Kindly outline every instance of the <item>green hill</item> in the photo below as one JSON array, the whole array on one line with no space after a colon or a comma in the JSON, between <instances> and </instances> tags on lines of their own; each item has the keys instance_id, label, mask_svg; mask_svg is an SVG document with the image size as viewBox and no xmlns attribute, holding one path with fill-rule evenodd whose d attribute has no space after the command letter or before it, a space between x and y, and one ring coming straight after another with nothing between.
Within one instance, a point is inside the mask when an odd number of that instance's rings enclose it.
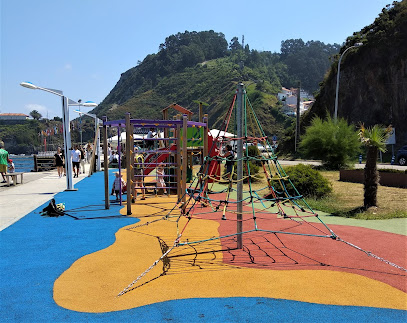
<instances>
[{"instance_id":1,"label":"green hill","mask_svg":"<svg viewBox=\"0 0 407 323\"><path fill-rule=\"evenodd\" d=\"M197 117L198 106L194 101L202 101L209 104L205 111L209 116L210 127L219 127L234 95L237 83L242 82L246 85L249 98L264 127L267 135L276 134L282 139L286 128L291 125L293 119L281 113L276 96L283 86L293 86L301 75L315 75L311 82L304 81L309 90L315 89L318 83L323 77L329 64L329 56L339 49L339 45L328 45L313 41L304 43L301 39L282 41L282 54L252 50L247 45L243 48L235 36L228 45L223 34L210 31L180 33L167 37L164 43L160 45L158 53L149 55L135 67L122 74L120 80L104 100L93 112L100 116L105 115L110 119L123 119L126 112L130 112L132 117L137 118L162 119L161 110L171 104L176 103L193 111ZM305 65L299 68L300 62Z\"/></svg>"}]
</instances>

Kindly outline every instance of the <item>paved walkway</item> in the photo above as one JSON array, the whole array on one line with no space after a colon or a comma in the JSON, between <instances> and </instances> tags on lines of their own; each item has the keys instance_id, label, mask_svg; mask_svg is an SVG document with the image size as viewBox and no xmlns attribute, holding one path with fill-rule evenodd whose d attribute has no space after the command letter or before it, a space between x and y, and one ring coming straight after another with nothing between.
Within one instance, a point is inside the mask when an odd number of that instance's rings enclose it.
<instances>
[{"instance_id":1,"label":"paved walkway","mask_svg":"<svg viewBox=\"0 0 407 323\"><path fill-rule=\"evenodd\" d=\"M0 184L0 232L52 198L56 194L65 190L66 188L66 177L59 178L56 170L51 171L41 172L33 172L24 174L23 184L17 184L16 186L7 186L7 184ZM78 178L74 178L73 181L74 185L86 177L89 169L89 164L85 164L85 174L80 174ZM18 177L18 183L20 180Z\"/></svg>"}]
</instances>

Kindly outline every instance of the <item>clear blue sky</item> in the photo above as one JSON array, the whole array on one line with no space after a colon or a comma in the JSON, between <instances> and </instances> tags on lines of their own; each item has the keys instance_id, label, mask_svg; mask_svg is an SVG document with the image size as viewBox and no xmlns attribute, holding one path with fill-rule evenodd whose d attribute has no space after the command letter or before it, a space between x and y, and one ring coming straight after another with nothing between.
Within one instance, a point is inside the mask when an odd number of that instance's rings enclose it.
<instances>
[{"instance_id":1,"label":"clear blue sky","mask_svg":"<svg viewBox=\"0 0 407 323\"><path fill-rule=\"evenodd\" d=\"M100 103L120 79L120 74L133 67L147 55L156 52L167 36L180 32L212 30L224 33L228 42L235 36L244 36L251 49L279 52L281 40L301 37L304 41L317 40L327 43L342 43L354 32L373 22L380 12L392 0L254 0L250 1L210 0L201 1L185 0L162 1L158 0L0 0L1 46L0 52L1 72L0 113L19 112L28 114L35 108L45 117L62 116L60 98L44 91L30 90L19 86L20 82L29 81L39 86L62 90L67 97L74 100L90 100ZM77 117L77 113L71 113L71 118Z\"/></svg>"}]
</instances>

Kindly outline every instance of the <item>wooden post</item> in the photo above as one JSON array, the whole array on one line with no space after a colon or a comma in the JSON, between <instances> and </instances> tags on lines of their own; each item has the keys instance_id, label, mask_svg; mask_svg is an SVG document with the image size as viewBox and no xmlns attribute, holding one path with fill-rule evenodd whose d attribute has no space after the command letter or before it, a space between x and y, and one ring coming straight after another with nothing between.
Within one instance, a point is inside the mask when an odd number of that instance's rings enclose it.
<instances>
[{"instance_id":1,"label":"wooden post","mask_svg":"<svg viewBox=\"0 0 407 323\"><path fill-rule=\"evenodd\" d=\"M132 152L133 148L131 144L131 138L130 140L132 133L129 131L131 131L130 118L130 113L126 113L125 117L126 125L126 171L127 193L127 215L131 215L132 213L131 208L133 195L133 178L132 174L133 164L133 159Z\"/></svg>"},{"instance_id":2,"label":"wooden post","mask_svg":"<svg viewBox=\"0 0 407 323\"><path fill-rule=\"evenodd\" d=\"M38 165L37 156L35 153L34 158L34 171L37 172L38 172Z\"/></svg>"},{"instance_id":3,"label":"wooden post","mask_svg":"<svg viewBox=\"0 0 407 323\"><path fill-rule=\"evenodd\" d=\"M187 115L183 115L183 133L182 137L183 141L182 154L182 194L183 198L182 199L183 202L186 202L186 194L185 196L186 189L187 169L188 158L187 147L187 134L188 126L187 121L188 123L188 117Z\"/></svg>"},{"instance_id":4,"label":"wooden post","mask_svg":"<svg viewBox=\"0 0 407 323\"><path fill-rule=\"evenodd\" d=\"M208 114L205 114L203 119L203 123L205 123L203 134L204 138L203 139L203 158L207 157L209 155L208 138L208 131L209 133L208 124ZM205 159L202 159L202 163L204 160Z\"/></svg>"},{"instance_id":5,"label":"wooden post","mask_svg":"<svg viewBox=\"0 0 407 323\"><path fill-rule=\"evenodd\" d=\"M163 120L168 120L168 110L166 109L164 110L163 111ZM169 137L169 128L164 128L164 137L167 138ZM168 148L170 145L169 141L165 140L163 141L165 146L166 147Z\"/></svg>"},{"instance_id":6,"label":"wooden post","mask_svg":"<svg viewBox=\"0 0 407 323\"><path fill-rule=\"evenodd\" d=\"M199 118L198 122L203 122L203 116L204 118L203 113L203 106L202 102L199 102L199 115L198 119Z\"/></svg>"},{"instance_id":7,"label":"wooden post","mask_svg":"<svg viewBox=\"0 0 407 323\"><path fill-rule=\"evenodd\" d=\"M242 222L243 218L242 214L243 210L243 202L242 204L243 196L243 141L242 136L243 138L243 91L244 91L242 82L238 85L237 104L237 138L238 136L237 143L237 249L243 249L242 232Z\"/></svg>"},{"instance_id":8,"label":"wooden post","mask_svg":"<svg viewBox=\"0 0 407 323\"><path fill-rule=\"evenodd\" d=\"M176 149L177 147L176 162L176 172L177 176L176 179L177 185L177 189L178 201L180 201L182 195L181 194L182 189L181 186L181 138L181 128L179 124L177 124L176 131L177 144Z\"/></svg>"},{"instance_id":9,"label":"wooden post","mask_svg":"<svg viewBox=\"0 0 407 323\"><path fill-rule=\"evenodd\" d=\"M107 121L107 117L105 116L104 115L103 120L104 121L103 128L103 143L104 163L104 174L105 194L105 209L109 209L110 207L109 184L108 161L108 151L107 147L108 143L107 132L107 126L105 123Z\"/></svg>"}]
</instances>

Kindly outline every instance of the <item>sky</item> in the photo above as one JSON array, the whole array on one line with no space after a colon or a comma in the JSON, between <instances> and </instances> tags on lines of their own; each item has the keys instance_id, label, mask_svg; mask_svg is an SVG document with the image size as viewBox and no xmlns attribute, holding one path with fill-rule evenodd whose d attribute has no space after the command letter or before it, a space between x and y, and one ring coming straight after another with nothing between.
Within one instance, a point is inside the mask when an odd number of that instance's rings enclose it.
<instances>
[{"instance_id":1,"label":"sky","mask_svg":"<svg viewBox=\"0 0 407 323\"><path fill-rule=\"evenodd\" d=\"M201 1L187 0L175 0L169 1L153 0L0 0L0 113L26 113L36 110L47 118L62 117L62 106L60 97L43 91L24 88L19 83L27 81L44 88L61 90L69 99L87 101L102 102L119 80L121 74L135 66L149 54L157 53L160 44L169 36L179 32L212 30L223 33L228 43L235 35L241 41L242 35L250 48L262 51L280 52L281 41L300 38L306 42L310 40L341 44L355 32L372 23L382 10L392 0L254 0L250 1L210 0ZM77 107L70 107L70 119L78 117ZM81 107L82 112L91 108Z\"/></svg>"}]
</instances>

